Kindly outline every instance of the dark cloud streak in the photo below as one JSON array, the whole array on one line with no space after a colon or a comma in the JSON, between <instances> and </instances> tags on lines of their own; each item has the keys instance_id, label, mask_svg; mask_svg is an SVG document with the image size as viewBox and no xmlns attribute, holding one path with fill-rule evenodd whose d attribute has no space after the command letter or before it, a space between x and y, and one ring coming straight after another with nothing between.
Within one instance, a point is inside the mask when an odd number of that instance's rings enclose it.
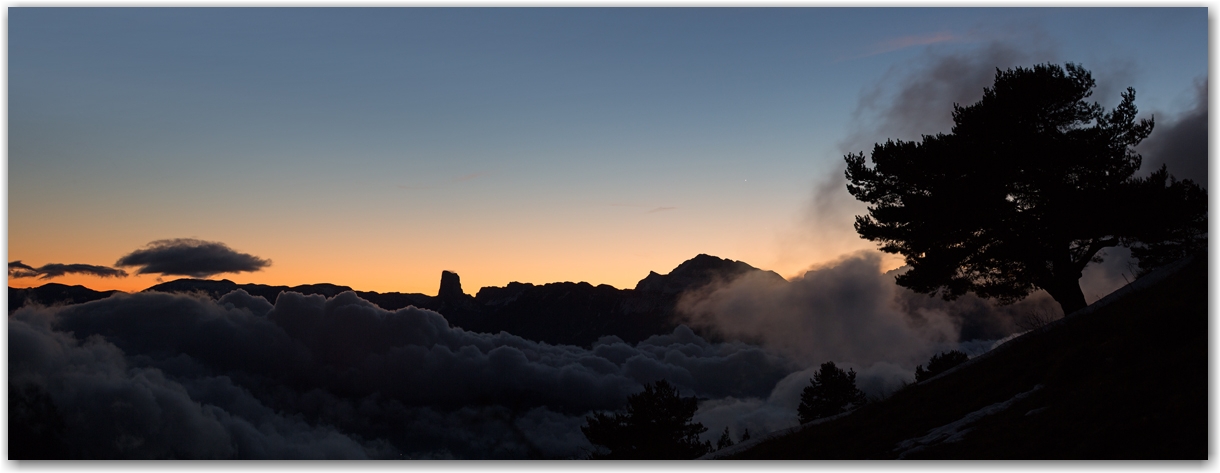
<instances>
[{"instance_id":1,"label":"dark cloud streak","mask_svg":"<svg viewBox=\"0 0 1220 473\"><path fill-rule=\"evenodd\" d=\"M1171 175L1180 180L1189 179L1206 188L1208 183L1208 87L1205 79L1199 78L1195 83L1195 106L1172 121L1158 121L1151 135L1138 148L1144 158L1142 169L1148 172L1155 171L1165 164Z\"/></svg>"},{"instance_id":2,"label":"dark cloud streak","mask_svg":"<svg viewBox=\"0 0 1220 473\"><path fill-rule=\"evenodd\" d=\"M1054 57L1052 52L1017 48L1005 43L991 42L978 49L954 54L929 52L911 63L894 67L877 83L863 92L857 109L854 113L854 129L840 145L843 152L871 151L873 144L888 139L916 140L923 134L948 133L953 125L951 113L953 104L967 105L981 99L984 87L992 86L997 68L1004 69L1033 62L1044 62Z\"/></svg>"},{"instance_id":3,"label":"dark cloud streak","mask_svg":"<svg viewBox=\"0 0 1220 473\"><path fill-rule=\"evenodd\" d=\"M145 247L120 258L114 265L119 266L139 266L138 274L150 274L177 275L202 278L224 273L251 272L260 270L270 265L272 261L255 256L235 251L223 243L184 238L153 241Z\"/></svg>"},{"instance_id":4,"label":"dark cloud streak","mask_svg":"<svg viewBox=\"0 0 1220 473\"><path fill-rule=\"evenodd\" d=\"M25 278L38 276L39 274L36 269L23 263L19 260L8 262L8 272L10 277L15 278Z\"/></svg>"},{"instance_id":5,"label":"dark cloud streak","mask_svg":"<svg viewBox=\"0 0 1220 473\"><path fill-rule=\"evenodd\" d=\"M82 264L70 264L50 263L37 268L31 267L18 260L9 263L9 276L15 278L41 277L39 279L49 279L69 274L83 274L101 277L124 277L128 275L126 271L105 266Z\"/></svg>"}]
</instances>

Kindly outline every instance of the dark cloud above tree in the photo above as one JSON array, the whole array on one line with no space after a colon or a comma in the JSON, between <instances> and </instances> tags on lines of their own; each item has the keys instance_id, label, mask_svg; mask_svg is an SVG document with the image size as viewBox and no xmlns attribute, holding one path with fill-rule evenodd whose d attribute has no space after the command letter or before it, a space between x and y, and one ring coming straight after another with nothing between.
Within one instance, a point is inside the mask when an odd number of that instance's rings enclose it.
<instances>
[{"instance_id":1,"label":"dark cloud above tree","mask_svg":"<svg viewBox=\"0 0 1220 473\"><path fill-rule=\"evenodd\" d=\"M924 134L947 133L953 125L952 114L954 104L967 104L975 102L982 97L984 88L993 85L996 70L1054 60L1055 54L1044 48L1031 48L1026 45L1017 46L999 42L992 42L969 51L947 54L932 50L908 64L896 65L877 82L863 92L853 118L852 131L841 143L842 152L871 151L873 144L888 139L914 140Z\"/></svg>"},{"instance_id":2,"label":"dark cloud above tree","mask_svg":"<svg viewBox=\"0 0 1220 473\"><path fill-rule=\"evenodd\" d=\"M848 134L838 143L842 153L864 152L870 154L875 144L889 139L918 140L922 134L946 133L951 132L953 104L972 104L982 97L984 88L993 85L997 69L1059 61L1060 53L1044 36L1035 34L1033 40L1018 43L995 41L955 52L932 48L907 62L895 65L875 83L865 88L852 115ZM867 205L853 198L846 190L845 165L839 165L817 179L806 207L805 221L808 239L819 245L830 245L859 238L853 227L855 216L867 212ZM961 325L962 337L988 337L1013 330L1013 320L1035 311L1045 313L1043 294L1032 295L1027 304L1004 307L970 296L948 305L926 300L926 296L900 294L905 307L942 310ZM1206 84L1200 84L1200 107L1172 124L1158 123L1152 134L1139 148L1145 155L1144 169L1160 165L1157 156L1196 156L1192 162L1203 162L1201 174L1206 175ZM1090 301L1122 284L1122 273L1132 260L1127 251L1109 251L1105 268L1089 265L1081 282ZM1109 107L1116 103L1136 72L1129 62L1101 63L1093 68L1098 86L1092 98ZM1198 175L1186 170L1191 167L1170 162L1170 171L1180 178ZM1201 151L1194 154L1162 151L1185 142ZM1184 135L1192 138L1181 142L1168 138ZM967 312L985 316L966 316Z\"/></svg>"},{"instance_id":3,"label":"dark cloud above tree","mask_svg":"<svg viewBox=\"0 0 1220 473\"><path fill-rule=\"evenodd\" d=\"M32 267L18 260L8 263L9 277L18 278L40 277L42 279L49 279L62 276L66 274L82 274L103 277L127 277L127 272L123 270L104 266L84 264L70 264L50 263L37 268Z\"/></svg>"},{"instance_id":4,"label":"dark cloud above tree","mask_svg":"<svg viewBox=\"0 0 1220 473\"><path fill-rule=\"evenodd\" d=\"M223 273L252 272L260 270L270 265L272 261L255 256L235 251L223 243L184 238L153 241L145 247L120 258L115 265L124 267L139 266L138 274L152 274L175 275L204 278Z\"/></svg>"},{"instance_id":5,"label":"dark cloud above tree","mask_svg":"<svg viewBox=\"0 0 1220 473\"><path fill-rule=\"evenodd\" d=\"M1166 165L1169 173L1179 180L1190 179L1204 187L1208 185L1208 87L1205 79L1197 79L1195 85L1195 106L1173 120L1165 120L1159 116L1153 132L1138 148L1144 158L1142 170L1149 172L1159 169L1162 165Z\"/></svg>"},{"instance_id":6,"label":"dark cloud above tree","mask_svg":"<svg viewBox=\"0 0 1220 473\"><path fill-rule=\"evenodd\" d=\"M952 115L953 103L968 104L981 99L984 88L993 85L996 69L1056 60L1057 54L1036 35L1035 40L1015 44L993 41L963 51L955 48L950 52L934 47L908 61L893 66L874 83L863 88L856 107L849 119L847 135L837 143L841 153L871 152L874 145L890 139L917 140L923 134L948 133L953 125ZM853 228L854 217L865 212L867 206L851 197L846 189L845 166L840 159L840 165L827 169L826 173L816 178L803 220L807 239L814 247L829 247L859 238Z\"/></svg>"}]
</instances>

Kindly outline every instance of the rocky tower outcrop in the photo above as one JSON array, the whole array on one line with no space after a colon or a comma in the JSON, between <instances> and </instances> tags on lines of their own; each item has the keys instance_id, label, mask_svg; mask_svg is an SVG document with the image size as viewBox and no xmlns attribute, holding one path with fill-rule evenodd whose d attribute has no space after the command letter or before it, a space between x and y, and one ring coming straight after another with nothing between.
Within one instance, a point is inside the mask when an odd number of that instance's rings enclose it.
<instances>
[{"instance_id":1,"label":"rocky tower outcrop","mask_svg":"<svg viewBox=\"0 0 1220 473\"><path fill-rule=\"evenodd\" d=\"M453 272L447 271L442 271L440 285L438 293L438 297L443 299L452 298L459 298L465 294L461 286L459 275Z\"/></svg>"}]
</instances>

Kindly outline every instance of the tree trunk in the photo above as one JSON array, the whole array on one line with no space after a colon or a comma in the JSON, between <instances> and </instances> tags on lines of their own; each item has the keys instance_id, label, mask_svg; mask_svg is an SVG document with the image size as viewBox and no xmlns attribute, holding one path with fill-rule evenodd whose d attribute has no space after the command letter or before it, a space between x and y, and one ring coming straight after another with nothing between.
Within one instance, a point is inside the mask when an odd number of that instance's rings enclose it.
<instances>
[{"instance_id":1,"label":"tree trunk","mask_svg":"<svg viewBox=\"0 0 1220 473\"><path fill-rule=\"evenodd\" d=\"M1045 288L1050 295L1059 303L1065 316L1070 314L1087 306L1083 293L1079 285L1078 278L1074 279L1060 281L1052 287Z\"/></svg>"}]
</instances>

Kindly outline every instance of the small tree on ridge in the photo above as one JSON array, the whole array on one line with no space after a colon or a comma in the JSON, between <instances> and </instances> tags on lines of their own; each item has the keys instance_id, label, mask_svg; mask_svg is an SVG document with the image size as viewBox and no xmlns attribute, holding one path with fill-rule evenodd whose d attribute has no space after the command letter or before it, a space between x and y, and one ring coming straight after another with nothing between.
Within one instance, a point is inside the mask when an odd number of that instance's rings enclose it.
<instances>
[{"instance_id":1,"label":"small tree on ridge","mask_svg":"<svg viewBox=\"0 0 1220 473\"><path fill-rule=\"evenodd\" d=\"M804 388L798 408L798 415L800 423L805 423L820 418L832 416L846 411L849 405L857 407L862 405L866 402L864 393L857 388L855 384L856 373L852 370L845 371L839 368L832 362L827 362L822 364L819 370L810 381L810 385Z\"/></svg>"},{"instance_id":2,"label":"small tree on ridge","mask_svg":"<svg viewBox=\"0 0 1220 473\"><path fill-rule=\"evenodd\" d=\"M967 361L970 358L965 353L955 350L944 352L932 356L927 365L927 370L921 365L917 366L915 373L915 381L919 382L933 377Z\"/></svg>"},{"instance_id":3,"label":"small tree on ridge","mask_svg":"<svg viewBox=\"0 0 1220 473\"><path fill-rule=\"evenodd\" d=\"M730 435L729 427L726 426L724 431L718 441L716 447L717 451L734 445Z\"/></svg>"},{"instance_id":4,"label":"small tree on ridge","mask_svg":"<svg viewBox=\"0 0 1220 473\"><path fill-rule=\"evenodd\" d=\"M693 397L681 397L676 387L663 380L644 386L644 391L628 397L626 412L610 415L598 413L586 418L587 425L580 428L590 443L606 448L608 453L595 453L590 458L597 459L692 459L712 451L710 442L699 440L699 435L708 429L701 424L691 422L697 407L697 399Z\"/></svg>"}]
</instances>

